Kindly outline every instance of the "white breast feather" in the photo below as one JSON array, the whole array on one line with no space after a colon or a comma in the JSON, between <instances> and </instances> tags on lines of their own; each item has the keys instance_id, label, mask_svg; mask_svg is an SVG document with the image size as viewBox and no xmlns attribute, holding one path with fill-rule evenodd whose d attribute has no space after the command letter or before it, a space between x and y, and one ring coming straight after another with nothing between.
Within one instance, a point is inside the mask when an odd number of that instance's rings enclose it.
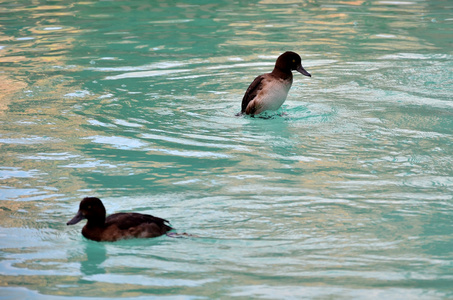
<instances>
[{"instance_id":1,"label":"white breast feather","mask_svg":"<svg viewBox=\"0 0 453 300\"><path fill-rule=\"evenodd\" d=\"M282 104L283 104L287 97L288 92L292 84L292 82L281 80L276 81L276 80L271 81L265 80L264 87L257 96L257 100L259 104L259 109L254 113L258 114L266 110L278 110Z\"/></svg>"}]
</instances>

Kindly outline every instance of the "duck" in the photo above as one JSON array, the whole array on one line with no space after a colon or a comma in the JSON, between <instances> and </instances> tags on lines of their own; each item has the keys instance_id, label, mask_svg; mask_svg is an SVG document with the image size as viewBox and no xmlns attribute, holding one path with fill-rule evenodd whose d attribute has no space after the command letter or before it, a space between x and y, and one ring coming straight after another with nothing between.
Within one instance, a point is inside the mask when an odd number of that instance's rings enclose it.
<instances>
[{"instance_id":1,"label":"duck","mask_svg":"<svg viewBox=\"0 0 453 300\"><path fill-rule=\"evenodd\" d=\"M272 72L260 75L254 79L246 91L243 97L241 111L239 115L245 114L248 115L258 115L265 111L269 110L274 111L279 109L286 99L293 82L293 76L292 71L295 70L306 76L311 77L311 74L304 69L301 62L301 58L296 52L288 51L279 56L276 61L275 66Z\"/></svg>"},{"instance_id":2,"label":"duck","mask_svg":"<svg viewBox=\"0 0 453 300\"><path fill-rule=\"evenodd\" d=\"M135 213L124 213L124 212L112 214L107 217L105 208L101 200L96 197L86 197L81 200L77 214L71 220L67 222L67 225L74 225L85 219L88 221L82 230L82 235L88 239L99 242L112 242L124 239L137 238L151 238L160 236L165 234L173 229L167 220L147 214Z\"/></svg>"}]
</instances>

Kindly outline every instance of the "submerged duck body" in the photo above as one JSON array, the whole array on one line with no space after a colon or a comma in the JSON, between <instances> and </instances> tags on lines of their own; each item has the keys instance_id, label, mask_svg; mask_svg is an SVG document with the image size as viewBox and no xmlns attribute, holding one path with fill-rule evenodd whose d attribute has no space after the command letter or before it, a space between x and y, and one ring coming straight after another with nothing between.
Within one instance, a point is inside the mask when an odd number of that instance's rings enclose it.
<instances>
[{"instance_id":1,"label":"submerged duck body","mask_svg":"<svg viewBox=\"0 0 453 300\"><path fill-rule=\"evenodd\" d=\"M82 230L82 234L85 238L96 241L107 241L111 242L123 239L138 238L150 238L160 236L165 234L173 228L168 225L167 220L150 215L137 213L116 213L106 217L106 211L101 199L94 197L87 197L81 201L78 212L75 217L68 222L67 225L72 225L76 224L82 220L87 218L87 222Z\"/></svg>"},{"instance_id":2,"label":"submerged duck body","mask_svg":"<svg viewBox=\"0 0 453 300\"><path fill-rule=\"evenodd\" d=\"M292 70L295 70L306 76L312 77L302 66L300 57L296 52L287 51L278 57L274 68L272 72L261 75L255 78L246 91L242 100L241 114L256 115L268 110L277 110L283 104L292 85L293 79Z\"/></svg>"}]
</instances>

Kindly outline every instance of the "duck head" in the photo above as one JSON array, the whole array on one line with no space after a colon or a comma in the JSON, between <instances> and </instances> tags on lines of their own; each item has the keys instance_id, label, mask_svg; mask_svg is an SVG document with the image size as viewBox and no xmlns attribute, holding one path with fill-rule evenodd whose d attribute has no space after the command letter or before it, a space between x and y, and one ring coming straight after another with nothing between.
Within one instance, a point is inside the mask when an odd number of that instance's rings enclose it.
<instances>
[{"instance_id":1,"label":"duck head","mask_svg":"<svg viewBox=\"0 0 453 300\"><path fill-rule=\"evenodd\" d=\"M275 69L277 69L284 72L295 70L306 76L312 77L311 76L311 74L305 70L302 66L301 61L301 57L296 53L291 51L287 51L279 56L276 62Z\"/></svg>"},{"instance_id":2,"label":"duck head","mask_svg":"<svg viewBox=\"0 0 453 300\"><path fill-rule=\"evenodd\" d=\"M82 220L87 219L89 223L98 223L102 224L105 222L106 212L105 208L103 204L99 198L93 197L86 197L80 202L79 209L77 213L71 220L67 222L67 225L72 225L76 224Z\"/></svg>"}]
</instances>

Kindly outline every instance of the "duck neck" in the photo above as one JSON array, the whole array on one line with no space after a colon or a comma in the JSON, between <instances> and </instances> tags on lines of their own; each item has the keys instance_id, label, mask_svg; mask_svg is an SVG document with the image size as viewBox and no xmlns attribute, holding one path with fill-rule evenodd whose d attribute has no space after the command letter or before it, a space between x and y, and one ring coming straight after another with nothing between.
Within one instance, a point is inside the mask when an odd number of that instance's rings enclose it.
<instances>
[{"instance_id":1,"label":"duck neck","mask_svg":"<svg viewBox=\"0 0 453 300\"><path fill-rule=\"evenodd\" d=\"M105 216L103 217L99 217L92 219L88 219L86 225L88 228L103 227L105 223Z\"/></svg>"},{"instance_id":2,"label":"duck neck","mask_svg":"<svg viewBox=\"0 0 453 300\"><path fill-rule=\"evenodd\" d=\"M287 69L281 69L276 66L275 66L272 72L275 76L284 80L291 79L292 79L293 76L291 70Z\"/></svg>"}]
</instances>

